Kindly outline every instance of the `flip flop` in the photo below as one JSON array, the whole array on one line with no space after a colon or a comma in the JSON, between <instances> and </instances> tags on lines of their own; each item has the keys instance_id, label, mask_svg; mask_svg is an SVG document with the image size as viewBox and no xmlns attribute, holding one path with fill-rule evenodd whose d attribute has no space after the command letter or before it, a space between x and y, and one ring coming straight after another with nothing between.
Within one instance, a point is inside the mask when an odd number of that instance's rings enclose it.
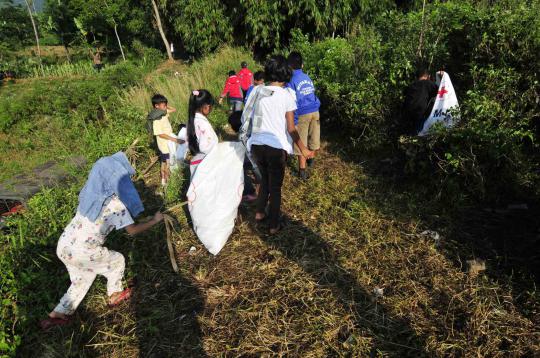
<instances>
[{"instance_id":1,"label":"flip flop","mask_svg":"<svg viewBox=\"0 0 540 358\"><path fill-rule=\"evenodd\" d=\"M128 287L121 292L113 302L108 304L108 306L112 308L113 307L117 306L124 301L129 300L131 296L132 292L132 288L130 288Z\"/></svg>"},{"instance_id":2,"label":"flip flop","mask_svg":"<svg viewBox=\"0 0 540 358\"><path fill-rule=\"evenodd\" d=\"M63 318L55 318L49 317L49 318L42 320L41 320L39 324L42 330L46 331L53 327L58 326L63 326L68 324L72 322L72 317L69 317L65 319Z\"/></svg>"}]
</instances>

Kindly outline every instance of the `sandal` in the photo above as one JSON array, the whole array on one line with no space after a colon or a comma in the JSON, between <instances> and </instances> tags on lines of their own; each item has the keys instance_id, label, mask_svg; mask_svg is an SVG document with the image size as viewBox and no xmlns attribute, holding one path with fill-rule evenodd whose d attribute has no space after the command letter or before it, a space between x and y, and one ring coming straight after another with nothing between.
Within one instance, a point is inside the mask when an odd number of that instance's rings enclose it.
<instances>
[{"instance_id":1,"label":"sandal","mask_svg":"<svg viewBox=\"0 0 540 358\"><path fill-rule=\"evenodd\" d=\"M72 317L70 316L67 318L55 318L49 317L46 319L41 320L39 324L42 330L46 331L53 327L58 326L63 326L68 324L72 322Z\"/></svg>"},{"instance_id":2,"label":"sandal","mask_svg":"<svg viewBox=\"0 0 540 358\"><path fill-rule=\"evenodd\" d=\"M110 307L114 307L117 306L124 301L129 300L131 296L132 292L132 288L126 288L115 298L113 302L109 302L108 306Z\"/></svg>"}]
</instances>

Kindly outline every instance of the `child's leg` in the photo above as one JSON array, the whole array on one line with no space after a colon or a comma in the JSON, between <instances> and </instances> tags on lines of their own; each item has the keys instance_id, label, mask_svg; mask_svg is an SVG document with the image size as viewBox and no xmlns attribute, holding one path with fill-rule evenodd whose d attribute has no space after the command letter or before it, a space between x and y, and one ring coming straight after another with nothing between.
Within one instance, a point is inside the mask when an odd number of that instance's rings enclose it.
<instances>
[{"instance_id":1,"label":"child's leg","mask_svg":"<svg viewBox=\"0 0 540 358\"><path fill-rule=\"evenodd\" d=\"M123 287L122 280L124 275L125 265L125 258L121 253L103 248L103 258L99 260L101 261L95 266L94 270L97 274L101 274L107 278L107 295L111 296L115 293L123 291Z\"/></svg>"},{"instance_id":2,"label":"child's leg","mask_svg":"<svg viewBox=\"0 0 540 358\"><path fill-rule=\"evenodd\" d=\"M270 197L269 216L269 225L271 229L275 229L279 227L279 222L281 199L281 190L284 178L286 161L286 152L283 150L271 148L268 153L268 181Z\"/></svg>"},{"instance_id":3,"label":"child's leg","mask_svg":"<svg viewBox=\"0 0 540 358\"><path fill-rule=\"evenodd\" d=\"M268 176L267 163L265 157L265 149L268 146L256 145L252 145L252 153L260 172L261 176L261 181L257 200L256 207L256 219L258 220L263 218L265 214L265 210L268 199L269 194L268 183L269 185Z\"/></svg>"},{"instance_id":4,"label":"child's leg","mask_svg":"<svg viewBox=\"0 0 540 358\"><path fill-rule=\"evenodd\" d=\"M165 178L166 182L168 182L170 177L170 170L169 159L167 159L164 164L165 164Z\"/></svg>"},{"instance_id":5,"label":"child's leg","mask_svg":"<svg viewBox=\"0 0 540 358\"><path fill-rule=\"evenodd\" d=\"M308 144L308 140L310 120L310 114L306 115L300 115L298 118L297 130L299 134L301 141L307 148ZM299 170L305 170L306 166L306 158L302 154L297 146L295 146L295 153L298 157L299 161Z\"/></svg>"},{"instance_id":6,"label":"child's leg","mask_svg":"<svg viewBox=\"0 0 540 358\"><path fill-rule=\"evenodd\" d=\"M314 155L320 148L320 117L319 112L315 112L311 114L311 118L309 128L309 137L307 145L309 149L315 152Z\"/></svg>"},{"instance_id":7,"label":"child's leg","mask_svg":"<svg viewBox=\"0 0 540 358\"><path fill-rule=\"evenodd\" d=\"M54 313L58 313L62 315L72 315L83 299L94 281L96 276L96 272L89 272L88 269L82 269L72 265L66 265L71 281L71 285L66 293L61 299L59 303L54 310L51 316L55 316Z\"/></svg>"}]
</instances>

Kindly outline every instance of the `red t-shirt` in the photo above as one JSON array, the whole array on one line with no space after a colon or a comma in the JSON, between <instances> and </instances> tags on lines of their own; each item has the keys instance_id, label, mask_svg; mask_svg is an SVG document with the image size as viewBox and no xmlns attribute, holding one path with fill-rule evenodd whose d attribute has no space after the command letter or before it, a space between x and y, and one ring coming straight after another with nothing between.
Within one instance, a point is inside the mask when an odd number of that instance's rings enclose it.
<instances>
[{"instance_id":1,"label":"red t-shirt","mask_svg":"<svg viewBox=\"0 0 540 358\"><path fill-rule=\"evenodd\" d=\"M253 83L253 75L251 71L247 68L243 68L239 71L238 75L242 89L246 92Z\"/></svg>"},{"instance_id":2,"label":"red t-shirt","mask_svg":"<svg viewBox=\"0 0 540 358\"><path fill-rule=\"evenodd\" d=\"M240 79L235 75L229 77L226 81L224 88L221 94L221 97L225 97L228 93L230 99L231 98L242 99L243 97L241 90L240 81Z\"/></svg>"}]
</instances>

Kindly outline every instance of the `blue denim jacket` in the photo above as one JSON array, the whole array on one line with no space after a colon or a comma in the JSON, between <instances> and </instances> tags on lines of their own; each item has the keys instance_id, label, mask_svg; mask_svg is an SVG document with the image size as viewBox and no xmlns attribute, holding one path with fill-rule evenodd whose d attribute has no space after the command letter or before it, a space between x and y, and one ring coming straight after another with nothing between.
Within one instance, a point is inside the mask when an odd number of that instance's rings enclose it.
<instances>
[{"instance_id":1,"label":"blue denim jacket","mask_svg":"<svg viewBox=\"0 0 540 358\"><path fill-rule=\"evenodd\" d=\"M135 217L142 212L144 208L138 193L131 179L131 175L135 175L135 171L130 164L126 156L122 151L107 157L100 158L93 166L88 177L87 181L79 195L79 204L77 210L80 214L88 218L89 220L94 221L98 218L105 200L114 194L116 194L129 211L132 217Z\"/></svg>"}]
</instances>

